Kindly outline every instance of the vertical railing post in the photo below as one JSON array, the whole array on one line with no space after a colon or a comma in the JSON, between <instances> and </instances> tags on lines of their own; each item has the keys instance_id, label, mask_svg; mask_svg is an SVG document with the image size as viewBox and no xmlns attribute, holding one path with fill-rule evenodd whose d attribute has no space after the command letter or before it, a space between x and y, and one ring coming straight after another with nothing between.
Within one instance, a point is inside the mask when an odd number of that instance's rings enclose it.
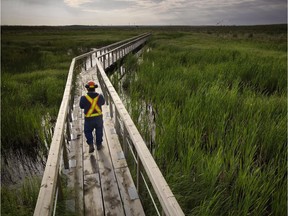
<instances>
[{"instance_id":1,"label":"vertical railing post","mask_svg":"<svg viewBox=\"0 0 288 216\"><path fill-rule=\"evenodd\" d=\"M106 87L104 83L102 83L102 78L101 80L102 86L101 86L103 94L105 99L106 105L109 105L109 101L110 103L109 98ZM99 81L100 83L100 80Z\"/></svg>"},{"instance_id":2,"label":"vertical railing post","mask_svg":"<svg viewBox=\"0 0 288 216\"><path fill-rule=\"evenodd\" d=\"M58 172L57 181L58 195L58 197L60 201L64 199L62 186L61 181L61 176ZM57 204L56 202L55 206Z\"/></svg>"},{"instance_id":3,"label":"vertical railing post","mask_svg":"<svg viewBox=\"0 0 288 216\"><path fill-rule=\"evenodd\" d=\"M104 51L102 49L100 53L101 58L99 59L101 59L100 62L102 62L102 67L103 65L103 59L104 59L103 55Z\"/></svg>"},{"instance_id":4,"label":"vertical railing post","mask_svg":"<svg viewBox=\"0 0 288 216\"><path fill-rule=\"evenodd\" d=\"M136 185L138 194L140 194L140 187L141 173L141 165L142 167L141 162L139 155L137 153L137 178L136 182L137 180Z\"/></svg>"},{"instance_id":5,"label":"vertical railing post","mask_svg":"<svg viewBox=\"0 0 288 216\"><path fill-rule=\"evenodd\" d=\"M60 202L61 200L62 202L64 198L63 191L61 183L61 177L59 173L57 175L56 191L55 199L53 204L54 204L53 208L53 212L52 215L56 215L57 203L59 197Z\"/></svg>"},{"instance_id":6,"label":"vertical railing post","mask_svg":"<svg viewBox=\"0 0 288 216\"><path fill-rule=\"evenodd\" d=\"M66 121L66 130L67 140L70 141L71 141L71 136L70 123L69 121Z\"/></svg>"},{"instance_id":7,"label":"vertical railing post","mask_svg":"<svg viewBox=\"0 0 288 216\"><path fill-rule=\"evenodd\" d=\"M104 54L103 57L103 69L105 70L106 69L105 64L106 58L106 54Z\"/></svg>"},{"instance_id":8,"label":"vertical railing post","mask_svg":"<svg viewBox=\"0 0 288 216\"><path fill-rule=\"evenodd\" d=\"M95 68L97 77L98 77L99 83L100 85L99 75L99 71L98 73L99 69L98 71L98 66L99 65L95 64ZM96 58L97 58L97 57L96 56Z\"/></svg>"},{"instance_id":9,"label":"vertical railing post","mask_svg":"<svg viewBox=\"0 0 288 216\"><path fill-rule=\"evenodd\" d=\"M63 159L64 167L65 169L69 169L69 163L67 149L65 137L63 135L63 145L62 143L63 147Z\"/></svg>"},{"instance_id":10,"label":"vertical railing post","mask_svg":"<svg viewBox=\"0 0 288 216\"><path fill-rule=\"evenodd\" d=\"M71 113L72 109L70 108L73 108L73 104L72 104L74 99L72 99L72 95L70 99L69 99L68 114L68 119L67 123L68 121L71 122L73 121L72 116L72 111Z\"/></svg>"},{"instance_id":11,"label":"vertical railing post","mask_svg":"<svg viewBox=\"0 0 288 216\"><path fill-rule=\"evenodd\" d=\"M115 107L115 128L118 135L120 135L120 126L119 117L119 113L117 109Z\"/></svg>"},{"instance_id":12,"label":"vertical railing post","mask_svg":"<svg viewBox=\"0 0 288 216\"><path fill-rule=\"evenodd\" d=\"M110 113L110 117L113 118L113 104L112 101L113 103L111 95L109 93L109 105Z\"/></svg>"},{"instance_id":13,"label":"vertical railing post","mask_svg":"<svg viewBox=\"0 0 288 216\"><path fill-rule=\"evenodd\" d=\"M111 66L113 62L112 61L112 52L109 52L109 66Z\"/></svg>"},{"instance_id":14,"label":"vertical railing post","mask_svg":"<svg viewBox=\"0 0 288 216\"><path fill-rule=\"evenodd\" d=\"M90 63L92 69L93 66L92 59L92 54L90 54L90 61L91 65Z\"/></svg>"},{"instance_id":15,"label":"vertical railing post","mask_svg":"<svg viewBox=\"0 0 288 216\"><path fill-rule=\"evenodd\" d=\"M129 156L128 155L128 148L127 135L128 133L125 125L124 123L123 130L123 149L125 157Z\"/></svg>"}]
</instances>

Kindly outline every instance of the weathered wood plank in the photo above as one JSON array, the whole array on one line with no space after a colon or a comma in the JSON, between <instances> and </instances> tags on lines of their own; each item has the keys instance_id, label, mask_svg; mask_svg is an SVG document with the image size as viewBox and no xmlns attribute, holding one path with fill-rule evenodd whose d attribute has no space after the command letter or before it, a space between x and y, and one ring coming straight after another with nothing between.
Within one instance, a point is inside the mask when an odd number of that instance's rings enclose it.
<instances>
[{"instance_id":1,"label":"weathered wood plank","mask_svg":"<svg viewBox=\"0 0 288 216\"><path fill-rule=\"evenodd\" d=\"M75 175L76 180L75 182L76 200L76 211L77 211L79 215L84 215L84 200L83 187L84 181L83 176L83 172L82 153L82 146L83 138L84 137L80 136L78 142L77 140L76 155L76 171Z\"/></svg>"},{"instance_id":2,"label":"weathered wood plank","mask_svg":"<svg viewBox=\"0 0 288 216\"><path fill-rule=\"evenodd\" d=\"M117 183L113 169L112 160L111 162L110 154L106 139L103 139L103 148L99 151L97 151L97 158L99 163L99 167L101 182L101 186L103 194L103 198L105 211L105 215L109 215L107 216L113 215L118 216L125 215L124 212L118 188Z\"/></svg>"},{"instance_id":3,"label":"weathered wood plank","mask_svg":"<svg viewBox=\"0 0 288 216\"><path fill-rule=\"evenodd\" d=\"M98 163L97 162L95 152L91 153L89 153L89 147L86 142L85 140L83 143L83 159L84 191L85 215L87 216L91 216L104 215L104 211L102 199L101 185L101 180L100 180Z\"/></svg>"},{"instance_id":4,"label":"weathered wood plank","mask_svg":"<svg viewBox=\"0 0 288 216\"><path fill-rule=\"evenodd\" d=\"M131 175L123 152L117 135L115 130L113 121L110 117L109 112L109 106L103 106L102 110L104 115L104 121L105 135L107 139L107 143L109 148L112 162L118 186L121 196L124 208L125 214L126 216L145 215L143 208L136 189Z\"/></svg>"},{"instance_id":5,"label":"weathered wood plank","mask_svg":"<svg viewBox=\"0 0 288 216\"><path fill-rule=\"evenodd\" d=\"M110 152L114 168L126 167L127 165L127 163L119 141L118 136L115 130L113 121L112 120L110 117L108 109L108 107L103 107L104 121L105 134L107 138L109 145Z\"/></svg>"},{"instance_id":6,"label":"weathered wood plank","mask_svg":"<svg viewBox=\"0 0 288 216\"><path fill-rule=\"evenodd\" d=\"M100 151L96 152L100 179L101 183L101 187L103 199L103 203L105 211L105 215L124 215L124 213L121 199L118 188L117 183L113 169L112 163L110 158L110 154L105 134L105 130L104 129L103 143L103 147ZM85 83L89 80L92 80L98 84L98 80L96 74L91 71L87 73L83 74L82 77L83 83ZM97 92L102 93L100 86L97 90ZM83 94L86 94L85 89L83 89ZM105 110L106 105L102 106ZM86 200L85 203L86 205Z\"/></svg>"},{"instance_id":7,"label":"weathered wood plank","mask_svg":"<svg viewBox=\"0 0 288 216\"><path fill-rule=\"evenodd\" d=\"M37 203L35 208L34 215L51 215L53 208L53 202L55 197L56 189L56 185L58 181L59 168L60 166L61 151L63 140L64 127L67 119L67 115L69 104L70 97L72 86L72 82L75 63L77 60L85 58L97 52L99 50L93 50L95 51L73 58L71 63L67 80L62 101L58 115L54 133L50 147L47 163L41 184L40 192L39 193ZM124 42L129 41L128 43L134 43L136 39L144 38L145 34L131 38L100 49L104 51L107 55L108 50L116 49L116 45L124 44ZM79 166L81 167L82 163L78 162Z\"/></svg>"},{"instance_id":8,"label":"weathered wood plank","mask_svg":"<svg viewBox=\"0 0 288 216\"><path fill-rule=\"evenodd\" d=\"M104 215L104 211L102 203L102 198L100 182L99 174L92 174L90 175L85 175L84 178L84 191L85 197L84 195L85 201L85 216L97 216Z\"/></svg>"},{"instance_id":9,"label":"weathered wood plank","mask_svg":"<svg viewBox=\"0 0 288 216\"><path fill-rule=\"evenodd\" d=\"M71 63L65 88L63 97L59 111L52 140L46 165L42 180L40 189L34 213L35 216L42 215L51 215L53 210L53 205L56 192L56 187L58 178L60 163L61 152L63 140L65 123L67 118L67 114L72 83L75 60L73 59Z\"/></svg>"},{"instance_id":10,"label":"weathered wood plank","mask_svg":"<svg viewBox=\"0 0 288 216\"><path fill-rule=\"evenodd\" d=\"M163 209L166 215L184 215L184 214L168 185L152 156L147 147L144 141L124 106L121 100L110 81L102 67L98 67L98 71L103 79L105 85L108 90L115 105L115 109L118 110L120 116L123 121L129 135L140 159L144 169L155 191ZM98 59L96 59L97 66L101 64Z\"/></svg>"},{"instance_id":11,"label":"weathered wood plank","mask_svg":"<svg viewBox=\"0 0 288 216\"><path fill-rule=\"evenodd\" d=\"M118 185L121 195L125 211L126 216L144 216L145 214L135 186L128 167L124 167L116 169L115 170L116 177L117 179Z\"/></svg>"},{"instance_id":12,"label":"weathered wood plank","mask_svg":"<svg viewBox=\"0 0 288 216\"><path fill-rule=\"evenodd\" d=\"M66 175L68 179L68 186L73 192L69 194L67 202L71 211L75 212L76 214L80 216L84 215L84 211L83 188L83 182L82 149L82 141L83 139L81 131L82 131L82 122L81 113L78 105L79 101L79 88L77 88L78 91L75 92L72 116L71 131L72 135L71 136L71 140L67 146L69 159L69 170L65 169L62 170L62 173ZM79 76L77 80L79 83Z\"/></svg>"},{"instance_id":13,"label":"weathered wood plank","mask_svg":"<svg viewBox=\"0 0 288 216\"><path fill-rule=\"evenodd\" d=\"M86 142L86 138L83 132L83 162L84 170L83 168L84 182L84 195L85 211L85 215L89 215L93 216L100 215L104 215L104 206L102 198L101 181L100 179L99 168L95 152L89 154L89 147ZM86 90L83 84L90 80L92 76L91 73L92 68L86 72L81 74L82 78L81 88L82 90L82 95L86 95ZM84 127L84 121L83 119L82 132Z\"/></svg>"},{"instance_id":14,"label":"weathered wood plank","mask_svg":"<svg viewBox=\"0 0 288 216\"><path fill-rule=\"evenodd\" d=\"M75 149L74 151L76 164L75 171L75 178L76 204L76 211L80 216L84 215L84 198L83 187L84 183L83 174L83 135L81 131L82 131L83 125L82 113L79 107L79 99L80 91L79 85L80 81L78 75L77 79L78 83L77 92L77 94L74 99L74 108L73 113L75 125L73 136L74 147Z\"/></svg>"}]
</instances>

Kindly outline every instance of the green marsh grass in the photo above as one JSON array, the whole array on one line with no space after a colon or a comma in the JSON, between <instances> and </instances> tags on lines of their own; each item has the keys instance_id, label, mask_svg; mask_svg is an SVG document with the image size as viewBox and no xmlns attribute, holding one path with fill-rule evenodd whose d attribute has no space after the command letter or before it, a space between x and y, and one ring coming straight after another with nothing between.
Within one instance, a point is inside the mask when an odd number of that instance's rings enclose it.
<instances>
[{"instance_id":1,"label":"green marsh grass","mask_svg":"<svg viewBox=\"0 0 288 216\"><path fill-rule=\"evenodd\" d=\"M1 145L2 152L5 156L5 148L27 148L33 140L38 139L43 143L43 134L41 130L41 125L42 117L49 113L53 123L55 121L62 97L70 64L73 57L88 52L92 48L97 48L137 35L137 31L133 32L124 29L119 33L119 29L94 27L69 26L65 27L41 27L3 26L1 34L1 46L2 50L1 61L2 77L1 84L2 110L1 114L2 122L2 130ZM13 109L15 112L8 112Z\"/></svg>"},{"instance_id":2,"label":"green marsh grass","mask_svg":"<svg viewBox=\"0 0 288 216\"><path fill-rule=\"evenodd\" d=\"M51 130L54 126L62 98L67 76L72 58L89 51L93 48L99 48L142 33L143 31L135 31L106 28L73 26L63 27L53 27L3 26L1 28L1 154L2 158L1 163L1 182L3 194L13 201L7 202L2 199L1 202L2 209L12 209L8 215L32 215L34 207L31 203L19 207L19 203L24 202L27 198L21 196L17 197L6 194L6 185L12 184L11 179L19 185L26 184L17 176L10 176L9 169L14 169L11 164L7 167L7 161L21 160L19 157L24 155L26 162L26 156L31 158L32 163L39 163L43 170L44 161L47 156L52 135ZM13 164L16 166L14 171L17 171L18 164ZM16 187L13 192L17 191L20 187ZM40 157L43 161L37 162Z\"/></svg>"},{"instance_id":3,"label":"green marsh grass","mask_svg":"<svg viewBox=\"0 0 288 216\"><path fill-rule=\"evenodd\" d=\"M65 85L70 63L73 57L96 48L149 31L153 33L152 39L148 44L150 51L144 54L142 64L136 68L138 74L130 76L135 81L129 81L130 109L134 121L138 122L144 104L151 104L156 114L156 143L154 155L157 162L186 215L285 215L287 206L286 181L287 175L286 166L287 160L286 143L286 115L287 25L276 25L275 26L227 27L157 27L133 29L129 28L73 27L1 27L1 111L1 155L5 155L6 149L29 148L37 146L45 152L42 119L49 113L52 126L55 121ZM31 215L31 207L19 206L18 198L4 194L9 202L1 201L2 209L13 209L13 215ZM150 136L147 130L147 123L138 123L139 130L144 136ZM2 186L2 199L5 191Z\"/></svg>"},{"instance_id":4,"label":"green marsh grass","mask_svg":"<svg viewBox=\"0 0 288 216\"><path fill-rule=\"evenodd\" d=\"M131 99L129 107L134 123L139 121L139 101L143 100L147 103L151 103L156 113L156 137L155 158L157 162L186 215L285 215L287 207L287 193L286 189L287 175L287 142L286 138L287 80L287 60L285 32L280 31L279 35L274 35L263 33L259 29L253 33L253 37L247 37L238 33L236 37L224 34L220 36L215 33L208 34L189 32L155 32L148 46L150 51L144 53L143 60L136 73L136 79L130 83L129 94ZM148 132L138 123L138 127L143 136Z\"/></svg>"},{"instance_id":5,"label":"green marsh grass","mask_svg":"<svg viewBox=\"0 0 288 216\"><path fill-rule=\"evenodd\" d=\"M12 186L2 186L1 189L1 215L6 216L12 216L17 215L21 216L32 215L34 211L34 207L36 204L38 196L41 180L39 177L27 177L22 183L19 187Z\"/></svg>"}]
</instances>

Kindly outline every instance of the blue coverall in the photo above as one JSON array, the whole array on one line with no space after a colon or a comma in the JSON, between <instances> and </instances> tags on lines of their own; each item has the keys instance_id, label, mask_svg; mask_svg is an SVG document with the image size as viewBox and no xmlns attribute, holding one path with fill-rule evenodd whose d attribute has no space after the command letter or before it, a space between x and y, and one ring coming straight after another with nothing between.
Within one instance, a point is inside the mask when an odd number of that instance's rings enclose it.
<instances>
[{"instance_id":1,"label":"blue coverall","mask_svg":"<svg viewBox=\"0 0 288 216\"><path fill-rule=\"evenodd\" d=\"M86 141L88 145L93 145L93 131L95 128L96 140L96 144L97 146L101 146L103 139L103 115L101 114L102 115L91 117L85 117L84 126L84 132L86 139ZM102 110L101 106L105 104L105 100L102 94L97 94L99 93L93 92L88 92L87 95L89 96L93 99L97 97L99 95L99 98L97 102L98 107ZM79 104L81 109L84 109L84 114L86 115L91 106L91 103L87 100L85 96L80 97L80 104ZM96 110L93 111L96 112Z\"/></svg>"}]
</instances>

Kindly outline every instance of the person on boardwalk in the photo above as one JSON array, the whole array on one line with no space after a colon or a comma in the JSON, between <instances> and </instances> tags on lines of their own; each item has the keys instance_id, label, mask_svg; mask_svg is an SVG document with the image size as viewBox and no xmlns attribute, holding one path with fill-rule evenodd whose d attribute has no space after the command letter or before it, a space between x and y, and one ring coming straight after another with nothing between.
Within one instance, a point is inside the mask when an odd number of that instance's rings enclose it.
<instances>
[{"instance_id":1,"label":"person on boardwalk","mask_svg":"<svg viewBox=\"0 0 288 216\"><path fill-rule=\"evenodd\" d=\"M81 96L80 100L80 104L79 104L81 109L84 109L85 118L84 125L84 132L86 139L86 141L89 146L89 153L90 153L94 152L93 137L93 131L95 128L97 150L100 150L102 148L103 134L103 119L102 110L101 106L104 105L105 101L103 95L96 92L95 93L95 89L99 86L93 81L89 81L85 86L87 90L87 95L83 96Z\"/></svg>"}]
</instances>

